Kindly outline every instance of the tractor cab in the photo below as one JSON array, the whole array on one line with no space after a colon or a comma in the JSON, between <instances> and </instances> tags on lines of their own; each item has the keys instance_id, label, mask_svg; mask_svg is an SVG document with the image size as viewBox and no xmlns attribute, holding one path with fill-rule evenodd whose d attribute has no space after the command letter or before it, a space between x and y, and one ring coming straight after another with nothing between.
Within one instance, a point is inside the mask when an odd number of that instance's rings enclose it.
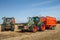
<instances>
[{"instance_id":1,"label":"tractor cab","mask_svg":"<svg viewBox=\"0 0 60 40\"><path fill-rule=\"evenodd\" d=\"M3 24L10 24L11 23L12 24L13 23L15 19L13 17L11 18L4 18L6 17L2 18L3 20Z\"/></svg>"},{"instance_id":2,"label":"tractor cab","mask_svg":"<svg viewBox=\"0 0 60 40\"><path fill-rule=\"evenodd\" d=\"M32 21L38 21L39 19L39 17L29 17L29 20Z\"/></svg>"},{"instance_id":3,"label":"tractor cab","mask_svg":"<svg viewBox=\"0 0 60 40\"><path fill-rule=\"evenodd\" d=\"M33 24L38 25L36 24L40 22L39 17L30 17L28 23L28 25L30 21L31 26Z\"/></svg>"}]
</instances>

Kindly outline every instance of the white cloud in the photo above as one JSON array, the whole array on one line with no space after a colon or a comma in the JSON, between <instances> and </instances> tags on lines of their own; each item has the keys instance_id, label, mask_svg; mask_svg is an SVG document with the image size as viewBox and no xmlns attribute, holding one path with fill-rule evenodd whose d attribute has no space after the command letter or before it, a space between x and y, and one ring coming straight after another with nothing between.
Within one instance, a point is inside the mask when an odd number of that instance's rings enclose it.
<instances>
[{"instance_id":1,"label":"white cloud","mask_svg":"<svg viewBox=\"0 0 60 40\"><path fill-rule=\"evenodd\" d=\"M33 7L41 5L39 6L44 5L45 5L49 3L52 3L59 0L47 0L49 1L45 1L38 3L36 3L32 4Z\"/></svg>"}]
</instances>

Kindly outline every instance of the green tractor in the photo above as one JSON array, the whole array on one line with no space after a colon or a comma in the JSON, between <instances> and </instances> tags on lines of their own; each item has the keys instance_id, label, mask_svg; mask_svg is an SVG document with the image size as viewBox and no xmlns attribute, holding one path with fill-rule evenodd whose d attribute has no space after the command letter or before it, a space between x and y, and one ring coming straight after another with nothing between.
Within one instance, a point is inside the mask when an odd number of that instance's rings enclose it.
<instances>
[{"instance_id":1,"label":"green tractor","mask_svg":"<svg viewBox=\"0 0 60 40\"><path fill-rule=\"evenodd\" d=\"M3 24L1 26L1 31L9 30L14 31L15 27L15 18L13 17L10 18L6 17L1 18L3 19Z\"/></svg>"},{"instance_id":2,"label":"green tractor","mask_svg":"<svg viewBox=\"0 0 60 40\"><path fill-rule=\"evenodd\" d=\"M30 31L35 32L39 30L40 32L40 30L43 31L45 30L45 24L42 22L40 22L40 17L36 16L38 17L29 17L29 19L28 23L27 23L22 26L18 26L19 28L20 30L21 28L21 31L29 30Z\"/></svg>"}]
</instances>

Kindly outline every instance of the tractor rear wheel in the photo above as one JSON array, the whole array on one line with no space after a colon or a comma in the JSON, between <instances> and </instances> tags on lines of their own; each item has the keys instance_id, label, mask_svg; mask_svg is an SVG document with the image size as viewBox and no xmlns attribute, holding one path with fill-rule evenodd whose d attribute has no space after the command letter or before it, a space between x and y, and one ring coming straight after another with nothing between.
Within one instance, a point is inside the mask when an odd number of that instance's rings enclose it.
<instances>
[{"instance_id":1,"label":"tractor rear wheel","mask_svg":"<svg viewBox=\"0 0 60 40\"><path fill-rule=\"evenodd\" d=\"M43 31L45 30L45 25L42 23L40 27L40 30Z\"/></svg>"},{"instance_id":2,"label":"tractor rear wheel","mask_svg":"<svg viewBox=\"0 0 60 40\"><path fill-rule=\"evenodd\" d=\"M37 27L34 25L35 26L31 26L30 29L32 32L36 32L37 31Z\"/></svg>"},{"instance_id":3,"label":"tractor rear wheel","mask_svg":"<svg viewBox=\"0 0 60 40\"><path fill-rule=\"evenodd\" d=\"M15 27L13 26L11 26L11 31L14 31Z\"/></svg>"},{"instance_id":4,"label":"tractor rear wheel","mask_svg":"<svg viewBox=\"0 0 60 40\"><path fill-rule=\"evenodd\" d=\"M1 26L1 31L5 31L5 27L3 26Z\"/></svg>"}]
</instances>

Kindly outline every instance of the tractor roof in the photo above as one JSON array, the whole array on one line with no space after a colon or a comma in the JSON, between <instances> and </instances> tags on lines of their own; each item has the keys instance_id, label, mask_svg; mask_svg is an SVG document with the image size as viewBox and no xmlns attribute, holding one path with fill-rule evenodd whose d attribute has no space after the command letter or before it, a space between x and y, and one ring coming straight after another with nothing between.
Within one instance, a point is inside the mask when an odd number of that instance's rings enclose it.
<instances>
[{"instance_id":1,"label":"tractor roof","mask_svg":"<svg viewBox=\"0 0 60 40\"><path fill-rule=\"evenodd\" d=\"M2 19L6 18L7 19L13 19L11 18L16 19L13 17L3 17Z\"/></svg>"}]
</instances>

